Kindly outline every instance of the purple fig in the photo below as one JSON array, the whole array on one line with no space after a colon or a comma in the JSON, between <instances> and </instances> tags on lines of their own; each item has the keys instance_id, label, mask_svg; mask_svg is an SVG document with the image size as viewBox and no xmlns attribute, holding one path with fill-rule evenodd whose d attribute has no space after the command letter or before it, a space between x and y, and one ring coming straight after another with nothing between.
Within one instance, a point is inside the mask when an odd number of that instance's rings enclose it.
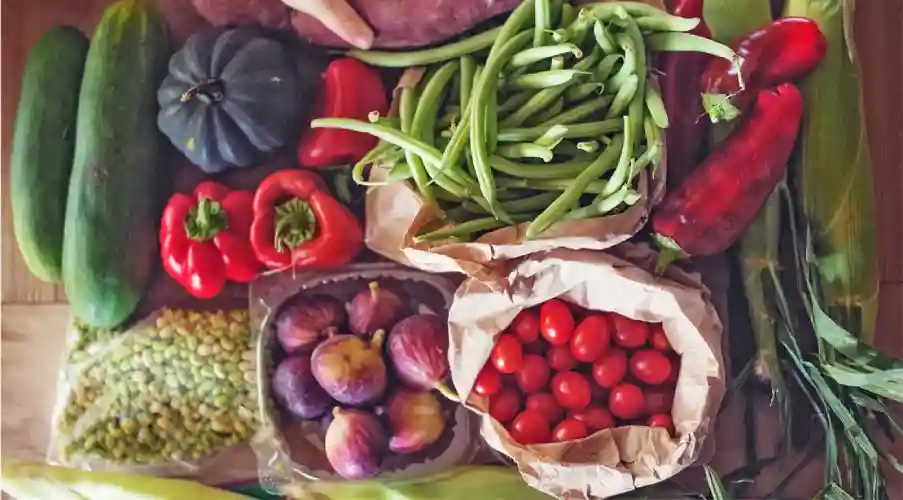
<instances>
[{"instance_id":1,"label":"purple fig","mask_svg":"<svg viewBox=\"0 0 903 500\"><path fill-rule=\"evenodd\" d=\"M289 300L279 313L275 322L276 335L280 344L289 355L299 352L310 352L320 342L336 331L345 322L346 314L343 304L335 298L323 295L316 295L310 296L298 295Z\"/></svg>"},{"instance_id":2,"label":"purple fig","mask_svg":"<svg viewBox=\"0 0 903 500\"><path fill-rule=\"evenodd\" d=\"M372 477L378 474L383 461L388 451L388 439L385 431L377 418L370 413L359 410L337 408L333 410L334 418L327 430L325 440L325 453L331 465L338 474L348 479L362 479Z\"/></svg>"},{"instance_id":3,"label":"purple fig","mask_svg":"<svg viewBox=\"0 0 903 500\"><path fill-rule=\"evenodd\" d=\"M334 402L315 380L312 371L310 357L303 355L286 358L278 366L273 376L272 383L272 389L275 399L288 413L303 419L315 419L325 414Z\"/></svg>"},{"instance_id":4,"label":"purple fig","mask_svg":"<svg viewBox=\"0 0 903 500\"><path fill-rule=\"evenodd\" d=\"M389 441L389 449L396 453L406 454L415 453L439 439L445 428L443 409L434 394L428 391L401 391L394 395L386 406L385 412L392 429L392 435Z\"/></svg>"},{"instance_id":5,"label":"purple fig","mask_svg":"<svg viewBox=\"0 0 903 500\"><path fill-rule=\"evenodd\" d=\"M401 381L410 387L425 390L440 389L449 371L448 353L449 339L446 325L436 315L413 315L398 322L391 331L388 341L388 351L395 373Z\"/></svg>"},{"instance_id":6,"label":"purple fig","mask_svg":"<svg viewBox=\"0 0 903 500\"><path fill-rule=\"evenodd\" d=\"M370 282L368 290L359 292L352 300L349 310L349 326L352 333L359 335L365 335L378 330L389 330L404 313L404 305L399 295L389 289L381 288L377 282Z\"/></svg>"},{"instance_id":7,"label":"purple fig","mask_svg":"<svg viewBox=\"0 0 903 500\"><path fill-rule=\"evenodd\" d=\"M378 330L369 341L353 335L337 335L323 342L314 350L311 361L313 374L320 386L334 399L345 405L360 406L373 403L380 399L387 386L387 368L380 353L385 333Z\"/></svg>"}]
</instances>

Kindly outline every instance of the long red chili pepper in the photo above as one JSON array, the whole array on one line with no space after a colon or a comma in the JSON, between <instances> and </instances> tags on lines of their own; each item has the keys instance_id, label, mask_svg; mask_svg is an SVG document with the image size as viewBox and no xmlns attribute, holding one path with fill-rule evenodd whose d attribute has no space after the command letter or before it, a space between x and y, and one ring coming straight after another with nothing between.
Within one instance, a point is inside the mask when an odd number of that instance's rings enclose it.
<instances>
[{"instance_id":1,"label":"long red chili pepper","mask_svg":"<svg viewBox=\"0 0 903 500\"><path fill-rule=\"evenodd\" d=\"M792 82L814 70L825 55L827 48L827 41L815 21L800 17L787 17L779 19L736 40L732 45L740 60L739 66L715 58L711 59L701 78L702 93L709 96L705 100L712 103L708 110L714 121L720 120L725 110L719 106L728 95L733 105L742 110L751 105L751 101L758 91L785 82ZM741 75L746 88L742 91L740 84Z\"/></svg>"},{"instance_id":2,"label":"long red chili pepper","mask_svg":"<svg viewBox=\"0 0 903 500\"><path fill-rule=\"evenodd\" d=\"M315 117L328 117L351 118L366 120L371 112L386 113L388 109L386 93L378 71L355 59L346 57L338 59L330 63L322 75L322 85L314 113ZM303 167L318 168L357 162L378 143L378 139L371 135L344 130L320 128L322 129L309 129L303 134L298 149L298 161Z\"/></svg>"},{"instance_id":3,"label":"long red chili pepper","mask_svg":"<svg viewBox=\"0 0 903 500\"><path fill-rule=\"evenodd\" d=\"M799 131L803 108L802 96L794 84L784 83L776 87L758 92L755 103L728 137L718 145L699 167L691 173L678 188L667 195L652 219L655 240L662 249L660 267L664 267L672 260L689 256L710 256L724 251L742 235L782 178Z\"/></svg>"},{"instance_id":4,"label":"long red chili pepper","mask_svg":"<svg viewBox=\"0 0 903 500\"><path fill-rule=\"evenodd\" d=\"M275 172L262 181L255 194L253 202L254 219L251 228L251 244L258 259L267 267L273 269L282 269L293 267L297 269L334 267L347 263L355 257L363 246L363 232L360 224L348 209L328 194L322 181L315 173L302 170L284 170Z\"/></svg>"},{"instance_id":5,"label":"long red chili pepper","mask_svg":"<svg viewBox=\"0 0 903 500\"><path fill-rule=\"evenodd\" d=\"M669 188L676 186L703 160L708 141L710 122L705 116L702 100L698 90L698 82L710 58L707 54L696 52L667 52L660 55L659 63L663 76L660 80L663 100L667 110L670 124L666 132L668 171L667 179ZM700 23L691 33L708 38L712 37L708 27L702 19L704 0L675 0L669 7L670 12L677 16L689 18L700 18Z\"/></svg>"}]
</instances>

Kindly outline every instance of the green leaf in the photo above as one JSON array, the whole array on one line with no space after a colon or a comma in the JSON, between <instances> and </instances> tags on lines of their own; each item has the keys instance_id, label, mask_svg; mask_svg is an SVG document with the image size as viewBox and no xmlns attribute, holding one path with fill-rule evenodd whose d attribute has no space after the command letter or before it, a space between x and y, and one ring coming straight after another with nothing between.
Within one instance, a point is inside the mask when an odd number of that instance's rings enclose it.
<instances>
[{"instance_id":1,"label":"green leaf","mask_svg":"<svg viewBox=\"0 0 903 500\"><path fill-rule=\"evenodd\" d=\"M712 500L732 500L731 496L725 488L716 472L712 468L707 465L704 465L706 480L710 490Z\"/></svg>"}]
</instances>

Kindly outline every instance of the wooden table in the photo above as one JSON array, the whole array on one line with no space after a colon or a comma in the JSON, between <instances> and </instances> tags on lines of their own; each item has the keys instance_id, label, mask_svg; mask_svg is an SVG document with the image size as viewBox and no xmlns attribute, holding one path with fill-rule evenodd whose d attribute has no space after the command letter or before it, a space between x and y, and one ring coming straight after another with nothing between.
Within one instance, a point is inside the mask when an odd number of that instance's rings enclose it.
<instances>
[{"instance_id":1,"label":"wooden table","mask_svg":"<svg viewBox=\"0 0 903 500\"><path fill-rule=\"evenodd\" d=\"M2 407L3 456L42 459L47 446L50 408L68 317L62 287L42 283L31 277L15 245L8 203L8 158L22 72L27 51L42 33L52 25L69 23L89 32L110 0L5 0L2 21L2 159L3 212L2 277L2 361L5 375L2 380ZM903 85L903 3L899 0L861 0L858 8L857 37L864 70L865 102L876 177L882 284L879 347L903 356L903 237L903 96L899 93ZM188 0L158 0L176 37L181 40L204 24L188 6ZM721 470L728 470L742 462L737 433L728 430L719 433L719 452L715 465ZM816 466L810 474L805 474L797 491L805 492L818 484L820 472ZM903 495L903 483L898 482L890 489Z\"/></svg>"}]
</instances>

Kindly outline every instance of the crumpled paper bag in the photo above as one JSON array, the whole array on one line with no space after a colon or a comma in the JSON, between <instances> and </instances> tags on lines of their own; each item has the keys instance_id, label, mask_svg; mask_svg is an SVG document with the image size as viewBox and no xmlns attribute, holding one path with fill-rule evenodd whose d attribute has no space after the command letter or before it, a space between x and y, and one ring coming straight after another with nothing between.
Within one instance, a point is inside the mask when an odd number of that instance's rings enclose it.
<instances>
[{"instance_id":1,"label":"crumpled paper bag","mask_svg":"<svg viewBox=\"0 0 903 500\"><path fill-rule=\"evenodd\" d=\"M566 500L606 498L665 480L691 465L699 457L703 443L710 432L725 389L721 344L722 325L709 298L709 293L696 276L686 274L672 266L664 278L647 271L654 267L655 253L647 247L625 244L606 252L581 252L558 250L524 259L508 274L506 291L494 291L477 279L469 279L459 288L449 315L451 345L449 355L453 382L462 400L482 416L481 434L491 447L513 459L527 483L540 490ZM576 442L523 446L513 441L505 428L487 414L488 400L471 392L477 374L488 359L496 337L520 311L557 297L591 310L611 311L639 320L662 323L669 342L682 359L672 412L677 437L672 439L664 429L633 426L604 430Z\"/></svg>"},{"instance_id":2,"label":"crumpled paper bag","mask_svg":"<svg viewBox=\"0 0 903 500\"><path fill-rule=\"evenodd\" d=\"M478 278L496 288L494 280L505 273L505 262L526 255L558 248L574 249L603 250L625 241L637 233L647 222L650 210L663 198L667 163L666 145L663 145L662 160L656 169L649 168L638 178L638 190L642 198L622 213L593 219L566 221L555 224L534 240L523 240L527 224L503 228L487 233L475 241L466 243L414 242L414 237L423 226L433 221L435 216L423 202L415 188L405 181L369 188L366 197L366 217L365 244L372 250L394 261L431 272L455 272ZM417 83L422 73L410 71L399 83L399 88ZM662 0L643 0L647 3L663 9Z\"/></svg>"}]
</instances>

